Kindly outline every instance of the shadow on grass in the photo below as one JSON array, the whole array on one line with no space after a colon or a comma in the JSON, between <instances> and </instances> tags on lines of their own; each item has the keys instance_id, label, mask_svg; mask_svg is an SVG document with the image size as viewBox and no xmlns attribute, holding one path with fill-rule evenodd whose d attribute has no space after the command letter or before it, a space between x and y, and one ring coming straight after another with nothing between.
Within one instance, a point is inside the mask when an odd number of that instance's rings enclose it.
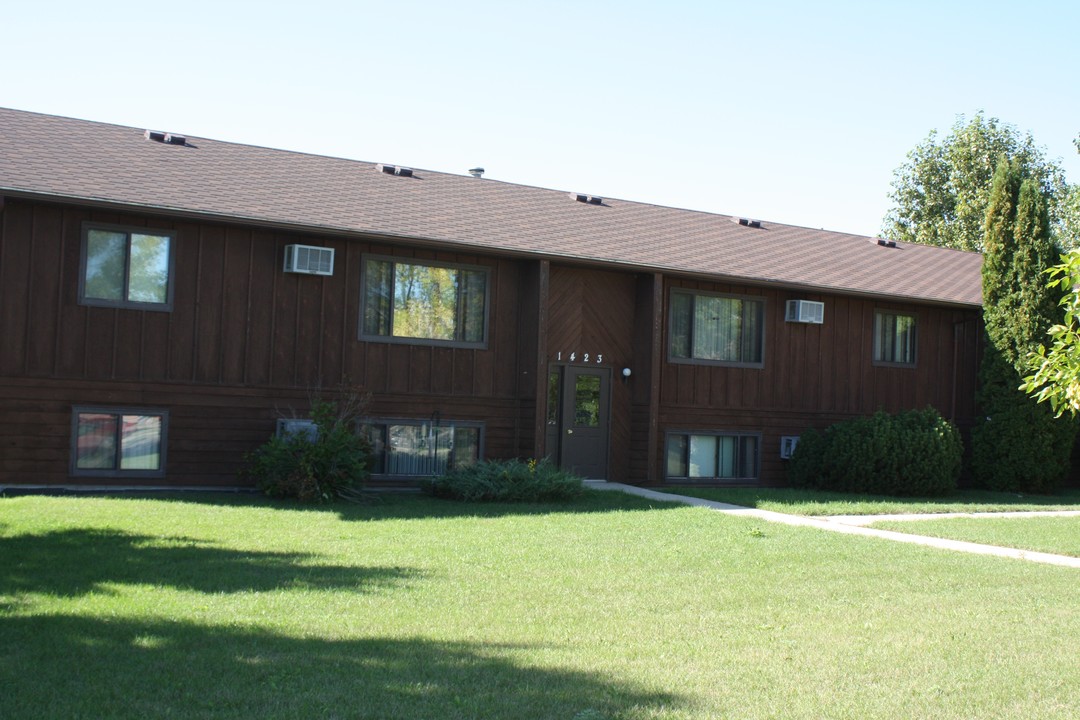
<instances>
[{"instance_id":1,"label":"shadow on grass","mask_svg":"<svg viewBox=\"0 0 1080 720\"><path fill-rule=\"evenodd\" d=\"M0 537L0 595L16 596L27 593L47 593L63 596L74 596L100 590L108 584L142 584L211 593L228 593L295 588L346 589L357 591L368 591L391 586L419 577L419 571L396 567L364 567L316 564L317 556L303 553L262 552L241 552L182 537L152 537L111 530L72 529L43 533Z\"/></svg>"},{"instance_id":2,"label":"shadow on grass","mask_svg":"<svg viewBox=\"0 0 1080 720\"><path fill-rule=\"evenodd\" d=\"M136 718L158 717L277 718L550 718L652 716L685 704L679 696L631 687L595 672L531 667L515 661L514 656L529 648L475 643L442 643L413 638L373 638L342 640L288 637L261 630L201 626L189 623L101 620L67 616L11 617L0 622L0 685L8 689L0 695L0 717L93 717Z\"/></svg>"}]
</instances>

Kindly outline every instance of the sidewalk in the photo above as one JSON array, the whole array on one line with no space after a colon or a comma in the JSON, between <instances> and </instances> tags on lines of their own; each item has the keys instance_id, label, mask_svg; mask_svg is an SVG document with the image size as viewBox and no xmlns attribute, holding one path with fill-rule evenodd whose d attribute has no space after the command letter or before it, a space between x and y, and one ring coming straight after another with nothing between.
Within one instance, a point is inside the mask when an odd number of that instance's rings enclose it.
<instances>
[{"instance_id":1,"label":"sidewalk","mask_svg":"<svg viewBox=\"0 0 1080 720\"><path fill-rule=\"evenodd\" d=\"M974 514L968 513L954 513L934 515L898 515L814 517L792 515L773 511L750 508L617 483L599 482L586 482L587 487L600 490L615 490L662 502L673 502L710 509L727 514L748 517L795 526L810 527L834 532L882 538L894 541L969 553L1005 557L1068 567L1080 568L1080 558L947 539L928 537L866 527L862 525L882 520L897 519L909 520L971 516L976 517L1073 516L1080 515L1080 511L1058 511Z\"/></svg>"}]
</instances>

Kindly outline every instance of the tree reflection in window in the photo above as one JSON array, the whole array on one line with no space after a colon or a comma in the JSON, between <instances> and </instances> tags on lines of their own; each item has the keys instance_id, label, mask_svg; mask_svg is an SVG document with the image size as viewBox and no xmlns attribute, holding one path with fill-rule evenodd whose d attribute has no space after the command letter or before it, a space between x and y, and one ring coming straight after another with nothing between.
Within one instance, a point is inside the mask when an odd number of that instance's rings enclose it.
<instances>
[{"instance_id":1,"label":"tree reflection in window","mask_svg":"<svg viewBox=\"0 0 1080 720\"><path fill-rule=\"evenodd\" d=\"M88 229L85 236L85 261L83 272L82 300L90 304L119 305L168 305L169 299L171 253L171 239L169 235L98 229Z\"/></svg>"},{"instance_id":2,"label":"tree reflection in window","mask_svg":"<svg viewBox=\"0 0 1080 720\"><path fill-rule=\"evenodd\" d=\"M408 338L481 345L485 339L486 302L488 273L484 270L442 265L397 262L389 260L369 259L364 262L363 335Z\"/></svg>"}]
</instances>

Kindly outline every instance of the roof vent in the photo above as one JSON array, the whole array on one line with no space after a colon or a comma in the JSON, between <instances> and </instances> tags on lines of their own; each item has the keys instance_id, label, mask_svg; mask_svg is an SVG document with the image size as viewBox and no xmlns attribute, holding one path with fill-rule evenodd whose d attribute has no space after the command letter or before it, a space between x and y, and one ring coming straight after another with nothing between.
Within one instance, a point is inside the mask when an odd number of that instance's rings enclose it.
<instances>
[{"instance_id":1,"label":"roof vent","mask_svg":"<svg viewBox=\"0 0 1080 720\"><path fill-rule=\"evenodd\" d=\"M481 167L477 167L468 170L468 172L472 177L477 178L481 178L485 171L485 169Z\"/></svg>"},{"instance_id":2,"label":"roof vent","mask_svg":"<svg viewBox=\"0 0 1080 720\"><path fill-rule=\"evenodd\" d=\"M569 193L569 196L579 202L594 205L602 205L604 201L602 197L584 194L582 193Z\"/></svg>"},{"instance_id":3,"label":"roof vent","mask_svg":"<svg viewBox=\"0 0 1080 720\"><path fill-rule=\"evenodd\" d=\"M760 220L754 220L746 218L732 217L731 219L733 223L744 226L752 228L761 228L762 226Z\"/></svg>"},{"instance_id":4,"label":"roof vent","mask_svg":"<svg viewBox=\"0 0 1080 720\"><path fill-rule=\"evenodd\" d=\"M410 168L380 163L376 165L376 170L383 173L405 177L413 177L413 170Z\"/></svg>"},{"instance_id":5,"label":"roof vent","mask_svg":"<svg viewBox=\"0 0 1080 720\"><path fill-rule=\"evenodd\" d=\"M875 242L879 246L889 248L896 248L897 246L896 242L892 240L887 240L883 238L872 238L870 242Z\"/></svg>"},{"instance_id":6,"label":"roof vent","mask_svg":"<svg viewBox=\"0 0 1080 720\"><path fill-rule=\"evenodd\" d=\"M180 145L182 146L187 144L186 137L177 134L160 131L154 131L149 129L144 132L145 139L172 145Z\"/></svg>"}]
</instances>

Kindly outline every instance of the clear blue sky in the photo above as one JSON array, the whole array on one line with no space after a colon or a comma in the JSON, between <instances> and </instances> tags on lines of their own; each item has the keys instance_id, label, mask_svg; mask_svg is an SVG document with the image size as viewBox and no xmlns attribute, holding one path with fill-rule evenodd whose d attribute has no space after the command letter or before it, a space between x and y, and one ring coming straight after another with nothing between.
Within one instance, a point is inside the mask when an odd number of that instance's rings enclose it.
<instances>
[{"instance_id":1,"label":"clear blue sky","mask_svg":"<svg viewBox=\"0 0 1080 720\"><path fill-rule=\"evenodd\" d=\"M1073 0L890 2L620 2L307 1L277 2L40 2L8 3L0 17L1 106L254 144L450 172L483 165L491 179L872 235L879 231L894 170L933 127L947 131L960 113L969 116L981 109L1032 134L1052 158L1060 158L1070 182L1080 182L1080 158L1071 142L1080 132L1080 4Z\"/></svg>"}]
</instances>

